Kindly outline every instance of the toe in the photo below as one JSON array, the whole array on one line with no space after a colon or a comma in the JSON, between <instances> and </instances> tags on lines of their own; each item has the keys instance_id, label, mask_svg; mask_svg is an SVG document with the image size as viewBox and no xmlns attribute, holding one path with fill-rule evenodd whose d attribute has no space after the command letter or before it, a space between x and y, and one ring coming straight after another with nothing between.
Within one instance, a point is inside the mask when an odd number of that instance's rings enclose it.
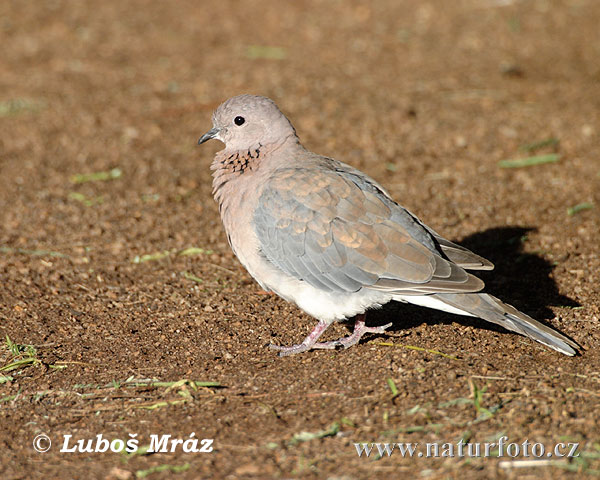
<instances>
[{"instance_id":1,"label":"toe","mask_svg":"<svg viewBox=\"0 0 600 480\"><path fill-rule=\"evenodd\" d=\"M373 333L383 333L387 330L386 329L392 326L392 323L388 323L388 324L376 327L365 327L364 331L366 332Z\"/></svg>"},{"instance_id":2,"label":"toe","mask_svg":"<svg viewBox=\"0 0 600 480\"><path fill-rule=\"evenodd\" d=\"M310 349L311 347L305 344L299 344L291 346L282 346L271 344L270 343L269 348L279 351L279 356L283 357L284 356L288 356L304 352Z\"/></svg>"},{"instance_id":3,"label":"toe","mask_svg":"<svg viewBox=\"0 0 600 480\"><path fill-rule=\"evenodd\" d=\"M316 343L311 347L314 349L330 349L328 350L335 349L343 345L341 341L339 340L335 340L333 341Z\"/></svg>"}]
</instances>

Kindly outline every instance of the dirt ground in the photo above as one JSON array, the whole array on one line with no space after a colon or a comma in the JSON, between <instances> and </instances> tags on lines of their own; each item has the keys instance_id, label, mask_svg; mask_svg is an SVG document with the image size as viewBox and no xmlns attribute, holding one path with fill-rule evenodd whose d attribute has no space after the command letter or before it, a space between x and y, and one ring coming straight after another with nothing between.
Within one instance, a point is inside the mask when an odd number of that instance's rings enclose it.
<instances>
[{"instance_id":1,"label":"dirt ground","mask_svg":"<svg viewBox=\"0 0 600 480\"><path fill-rule=\"evenodd\" d=\"M594 0L329 1L261 2L48 1L35 3L12 0L0 2L0 387L0 476L4 479L39 478L327 478L331 479L404 478L446 479L581 478L600 477L600 295L600 247L600 3ZM348 351L317 351L280 359L267 345L299 343L316 322L278 297L263 293L230 252L212 196L209 166L218 143L196 146L197 138L211 127L211 111L226 98L243 92L273 97L294 124L303 143L312 150L353 164L383 184L394 197L434 229L495 262L497 270L482 274L489 291L581 343L581 355L570 358L478 320L395 304L369 315L371 324L395 322L387 335L369 336ZM493 446L491 458L449 456L449 444L497 442L504 436L512 443L540 443L549 453L557 443L578 443L576 457L511 458ZM439 442L440 458L356 454L355 443ZM119 451L119 440L138 440L137 452L70 452L77 440L96 440L99 434ZM148 453L153 434L191 441L166 452ZM553 162L520 168L501 168L499 161L540 156ZM49 452L33 450L34 437L44 434L53 442ZM211 452L190 452L194 439L213 439ZM348 326L340 323L327 332L330 339L348 334ZM41 436L36 446L49 446Z\"/></svg>"}]
</instances>

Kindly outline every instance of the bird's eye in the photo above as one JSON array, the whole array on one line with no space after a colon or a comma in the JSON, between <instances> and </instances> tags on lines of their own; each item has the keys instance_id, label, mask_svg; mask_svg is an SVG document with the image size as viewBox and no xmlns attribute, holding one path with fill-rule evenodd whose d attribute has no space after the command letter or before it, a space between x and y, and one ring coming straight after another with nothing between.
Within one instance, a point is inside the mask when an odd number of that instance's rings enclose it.
<instances>
[{"instance_id":1,"label":"bird's eye","mask_svg":"<svg viewBox=\"0 0 600 480\"><path fill-rule=\"evenodd\" d=\"M245 118L241 116L236 116L234 120L234 123L238 126L240 126L244 124L245 122Z\"/></svg>"}]
</instances>

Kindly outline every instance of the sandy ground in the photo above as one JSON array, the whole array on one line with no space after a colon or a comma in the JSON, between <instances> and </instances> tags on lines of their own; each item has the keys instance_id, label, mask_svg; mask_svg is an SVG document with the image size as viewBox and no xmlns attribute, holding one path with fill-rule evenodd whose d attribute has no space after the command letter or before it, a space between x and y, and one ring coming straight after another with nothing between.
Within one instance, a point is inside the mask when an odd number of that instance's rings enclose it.
<instances>
[{"instance_id":1,"label":"sandy ground","mask_svg":"<svg viewBox=\"0 0 600 480\"><path fill-rule=\"evenodd\" d=\"M0 477L5 478L325 478L343 480L374 478L589 478L600 476L600 335L599 260L600 198L600 4L594 0L532 1L335 1L253 2L50 1L33 3L14 0L0 3L0 335L11 340L0 346ZM224 99L243 92L272 96L293 122L306 147L355 165L383 184L398 201L442 234L493 260L497 270L481 275L491 292L581 343L581 355L570 359L529 340L475 320L414 307L391 305L369 316L370 324L395 323L387 335L369 337L348 351L314 352L281 359L266 345L298 343L316 322L276 296L264 294L231 254L211 194L209 163L218 144L196 145L197 138L209 128L211 111ZM492 458L459 458L457 443L497 443L504 435L509 443L539 443L552 453L556 443L578 443L577 458L542 457L543 462L519 469L513 463L535 457L498 458L499 448L491 447ZM439 443L440 458L376 455L358 457L355 442ZM154 435L213 440L211 452L189 452L176 444L173 452L143 453ZM136 454L62 451L98 435L109 441L137 439L139 448ZM559 161L523 168L500 168L499 161L548 154ZM53 442L47 453L36 453L31 442L43 433ZM332 339L348 333L342 323L327 333Z\"/></svg>"}]
</instances>

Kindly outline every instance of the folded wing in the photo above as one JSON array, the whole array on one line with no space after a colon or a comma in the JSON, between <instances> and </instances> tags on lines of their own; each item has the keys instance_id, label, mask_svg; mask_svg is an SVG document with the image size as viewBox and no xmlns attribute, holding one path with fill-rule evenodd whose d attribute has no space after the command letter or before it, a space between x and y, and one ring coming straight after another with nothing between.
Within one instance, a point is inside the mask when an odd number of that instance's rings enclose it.
<instances>
[{"instance_id":1,"label":"folded wing","mask_svg":"<svg viewBox=\"0 0 600 480\"><path fill-rule=\"evenodd\" d=\"M265 186L253 219L262 254L281 270L322 290L334 292L353 292L365 287L409 295L413 294L474 292L484 288L481 279L467 273L464 268L485 269L492 268L490 263L465 249L442 238L425 227L408 212L397 204L373 181L343 164L331 161L319 164L319 175L311 168L288 168L277 170Z\"/></svg>"}]
</instances>

